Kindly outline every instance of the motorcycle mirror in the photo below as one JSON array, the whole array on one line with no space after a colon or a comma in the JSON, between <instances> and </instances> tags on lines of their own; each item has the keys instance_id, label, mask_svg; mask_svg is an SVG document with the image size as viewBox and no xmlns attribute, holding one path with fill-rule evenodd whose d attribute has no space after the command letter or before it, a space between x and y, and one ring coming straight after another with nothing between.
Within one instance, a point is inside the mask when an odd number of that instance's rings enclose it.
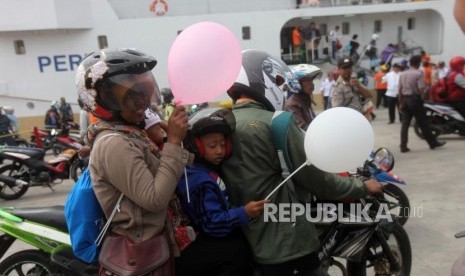
<instances>
[{"instance_id":1,"label":"motorcycle mirror","mask_svg":"<svg viewBox=\"0 0 465 276\"><path fill-rule=\"evenodd\" d=\"M383 171L387 172L392 170L394 166L394 157L393 155L388 149L384 148L379 148L374 154L373 163L374 163Z\"/></svg>"}]
</instances>

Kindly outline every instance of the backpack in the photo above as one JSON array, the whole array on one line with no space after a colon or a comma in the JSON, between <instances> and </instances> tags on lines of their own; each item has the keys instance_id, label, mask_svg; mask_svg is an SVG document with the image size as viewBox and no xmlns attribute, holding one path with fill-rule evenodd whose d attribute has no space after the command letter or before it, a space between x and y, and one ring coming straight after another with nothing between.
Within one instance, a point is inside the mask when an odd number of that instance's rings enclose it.
<instances>
[{"instance_id":1,"label":"backpack","mask_svg":"<svg viewBox=\"0 0 465 276\"><path fill-rule=\"evenodd\" d=\"M271 123L270 128L272 139L277 151L283 173L283 178L285 178L294 170L288 151L286 144L287 140L288 132L291 121L293 117L291 112L276 111L273 116Z\"/></svg>"},{"instance_id":2,"label":"backpack","mask_svg":"<svg viewBox=\"0 0 465 276\"><path fill-rule=\"evenodd\" d=\"M65 216L70 236L73 252L76 257L88 263L96 262L98 259L99 251L99 247L95 242L106 220L103 212L94 192L90 175L89 168L86 168L77 181L70 193L65 204Z\"/></svg>"},{"instance_id":3,"label":"backpack","mask_svg":"<svg viewBox=\"0 0 465 276\"><path fill-rule=\"evenodd\" d=\"M277 151L282 171L283 180L290 176L295 170L290 157L287 146L287 139L289 131L289 128L293 119L292 112L276 111L273 116L270 126L270 130L273 142ZM300 202L308 203L314 200L313 196L310 193L300 194L297 192L293 182L291 178L287 180L287 185L297 196Z\"/></svg>"},{"instance_id":4,"label":"backpack","mask_svg":"<svg viewBox=\"0 0 465 276\"><path fill-rule=\"evenodd\" d=\"M448 96L448 91L447 82L448 76L443 77L445 78L441 78L437 80L431 88L431 99L435 102L444 102L445 98L446 100Z\"/></svg>"},{"instance_id":5,"label":"backpack","mask_svg":"<svg viewBox=\"0 0 465 276\"><path fill-rule=\"evenodd\" d=\"M97 199L92 186L92 182L88 166L83 172L75 184L68 197L65 204L65 217L74 255L78 258L88 263L97 262L100 250L100 246L104 235L116 211L119 210L119 205L124 194L121 194L116 205L107 221L104 213ZM119 135L115 133L111 133L103 136L102 138L106 136Z\"/></svg>"}]
</instances>

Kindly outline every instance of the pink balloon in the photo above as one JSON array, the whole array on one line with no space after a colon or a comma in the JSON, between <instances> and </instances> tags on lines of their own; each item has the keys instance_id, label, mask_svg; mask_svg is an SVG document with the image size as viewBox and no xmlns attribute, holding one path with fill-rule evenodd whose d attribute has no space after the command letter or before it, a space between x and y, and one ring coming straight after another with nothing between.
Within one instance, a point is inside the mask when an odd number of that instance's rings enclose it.
<instances>
[{"instance_id":1,"label":"pink balloon","mask_svg":"<svg viewBox=\"0 0 465 276\"><path fill-rule=\"evenodd\" d=\"M186 104L195 104L209 101L223 94L236 80L241 67L242 59L240 46L234 34L228 29L222 25L212 22L202 22L190 26L181 32L176 39L171 47L168 59L168 76L171 89L175 98Z\"/></svg>"}]
</instances>

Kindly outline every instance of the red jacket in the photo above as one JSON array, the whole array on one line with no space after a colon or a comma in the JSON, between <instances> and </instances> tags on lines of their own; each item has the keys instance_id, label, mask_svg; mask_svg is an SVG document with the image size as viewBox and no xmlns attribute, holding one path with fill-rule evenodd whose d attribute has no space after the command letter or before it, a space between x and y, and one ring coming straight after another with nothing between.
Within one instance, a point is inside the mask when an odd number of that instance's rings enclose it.
<instances>
[{"instance_id":1,"label":"red jacket","mask_svg":"<svg viewBox=\"0 0 465 276\"><path fill-rule=\"evenodd\" d=\"M456 84L455 79L460 73L456 72L451 72L447 78L447 82L448 98L447 98L449 102L454 101L461 100L465 100L465 88L460 87Z\"/></svg>"}]
</instances>

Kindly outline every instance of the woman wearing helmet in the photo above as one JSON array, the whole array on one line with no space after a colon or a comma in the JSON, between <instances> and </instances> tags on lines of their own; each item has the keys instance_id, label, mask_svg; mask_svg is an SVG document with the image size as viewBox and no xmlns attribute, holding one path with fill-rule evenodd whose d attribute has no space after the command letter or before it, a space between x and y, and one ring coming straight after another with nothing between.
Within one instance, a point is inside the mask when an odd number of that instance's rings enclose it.
<instances>
[{"instance_id":1,"label":"woman wearing helmet","mask_svg":"<svg viewBox=\"0 0 465 276\"><path fill-rule=\"evenodd\" d=\"M282 170L279 157L272 137L270 128L272 119L281 111L285 93L299 87L298 81L293 78L293 74L287 74L291 70L279 59L259 50L245 50L242 55L242 69L237 80L227 92L235 103L233 113L236 121L235 130L231 136L232 148L231 157L224 161L221 168L232 206L246 205L250 200L262 200L282 182ZM314 225L302 216L297 217L295 222L277 222L265 215L242 228L251 247L255 260L261 268L263 275L325 275L321 270L317 253L319 246L318 236ZM323 172L313 166L306 166L292 178L294 189L289 186L284 186L277 190L270 199L273 204L299 204L299 196L307 196L311 193L322 199L360 198L368 193L381 192L381 185L374 180L367 180L364 185L361 180L350 178L343 178L333 174ZM304 146L304 133L292 119L287 129L287 138L285 142L293 168L297 168L306 161ZM266 205L265 210L271 211Z\"/></svg>"},{"instance_id":2,"label":"woman wearing helmet","mask_svg":"<svg viewBox=\"0 0 465 276\"><path fill-rule=\"evenodd\" d=\"M229 109L208 108L200 111L190 119L191 127L184 142L185 147L191 152L195 153L195 161L193 166L188 168L178 184L177 193L179 199L190 220L190 224L199 234L196 239L182 251L180 258L176 259L176 275L252 275L250 251L243 236L240 231L241 227L245 226L262 212L265 201L251 201L246 204L232 208L228 198L228 194L224 183L218 173L219 165L229 156L231 149L230 137L234 123L234 117Z\"/></svg>"},{"instance_id":3,"label":"woman wearing helmet","mask_svg":"<svg viewBox=\"0 0 465 276\"><path fill-rule=\"evenodd\" d=\"M306 131L309 125L313 119L316 115L313 110L312 105L316 105L313 99L314 84L314 80L321 78L322 74L321 69L316 66L307 64L300 64L293 68L293 71L300 85L299 93L292 93L289 98L286 102L285 106L285 110L293 113L294 117L297 121L299 127Z\"/></svg>"},{"instance_id":4,"label":"woman wearing helmet","mask_svg":"<svg viewBox=\"0 0 465 276\"><path fill-rule=\"evenodd\" d=\"M464 74L465 64L465 57L459 56L455 56L450 61L450 71L451 71L447 77L447 85L448 91L447 100L465 119L465 78Z\"/></svg>"},{"instance_id":5,"label":"woman wearing helmet","mask_svg":"<svg viewBox=\"0 0 465 276\"><path fill-rule=\"evenodd\" d=\"M150 105L150 101L154 93L158 93L157 83L151 72L157 61L152 57L133 49L104 49L91 54L84 59L77 70L76 79L79 100L83 102L83 107L101 120L90 126L85 140L92 148L89 166L96 196L106 216L110 215L119 197L123 194L120 210L114 217L110 226L111 235L123 235L135 243L147 241L157 235L166 235L165 224L167 205L173 194L177 183L189 158L189 153L180 147L188 126L186 116L182 107L176 108L168 123L167 142L161 150L149 139L144 131L144 112ZM107 254L103 249L101 254Z\"/></svg>"}]
</instances>

